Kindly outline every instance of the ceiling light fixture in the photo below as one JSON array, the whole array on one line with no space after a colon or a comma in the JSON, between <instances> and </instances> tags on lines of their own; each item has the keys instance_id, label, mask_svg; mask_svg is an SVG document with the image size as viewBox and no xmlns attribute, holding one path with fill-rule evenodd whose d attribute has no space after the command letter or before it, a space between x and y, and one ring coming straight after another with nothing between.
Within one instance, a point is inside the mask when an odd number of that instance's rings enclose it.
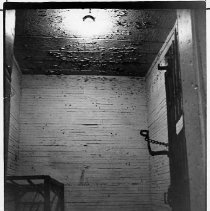
<instances>
[{"instance_id":1,"label":"ceiling light fixture","mask_svg":"<svg viewBox=\"0 0 210 211\"><path fill-rule=\"evenodd\" d=\"M91 14L90 16L91 12L91 9L89 9L89 15L85 15L83 18L83 21L95 21L95 16L94 18Z\"/></svg>"},{"instance_id":2,"label":"ceiling light fixture","mask_svg":"<svg viewBox=\"0 0 210 211\"><path fill-rule=\"evenodd\" d=\"M99 9L70 9L63 13L62 22L62 26L61 26L65 31L66 33L71 35L75 37L89 38L93 38L97 36L106 36L111 30L113 25L112 22L111 16L109 10Z\"/></svg>"}]
</instances>

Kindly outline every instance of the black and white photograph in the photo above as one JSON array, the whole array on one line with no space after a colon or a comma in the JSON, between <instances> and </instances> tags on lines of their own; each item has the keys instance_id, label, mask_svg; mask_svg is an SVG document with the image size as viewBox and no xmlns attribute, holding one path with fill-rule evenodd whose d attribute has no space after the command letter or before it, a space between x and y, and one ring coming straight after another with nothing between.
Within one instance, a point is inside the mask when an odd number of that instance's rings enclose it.
<instances>
[{"instance_id":1,"label":"black and white photograph","mask_svg":"<svg viewBox=\"0 0 210 211\"><path fill-rule=\"evenodd\" d=\"M19 2L5 1L1 10L3 21L3 112L3 126L2 147L4 196L1 210L8 211L207 211L207 74L206 68L206 1L109 1Z\"/></svg>"}]
</instances>

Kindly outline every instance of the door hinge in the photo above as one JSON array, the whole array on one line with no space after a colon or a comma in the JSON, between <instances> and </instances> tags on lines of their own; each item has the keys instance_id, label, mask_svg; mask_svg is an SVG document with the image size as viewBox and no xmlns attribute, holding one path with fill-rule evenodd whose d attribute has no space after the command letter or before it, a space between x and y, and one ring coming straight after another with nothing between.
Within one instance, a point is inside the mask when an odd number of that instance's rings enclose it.
<instances>
[{"instance_id":1,"label":"door hinge","mask_svg":"<svg viewBox=\"0 0 210 211\"><path fill-rule=\"evenodd\" d=\"M164 195L164 203L170 206L171 208L172 206L172 193L171 184L168 189L168 192L165 192Z\"/></svg>"}]
</instances>

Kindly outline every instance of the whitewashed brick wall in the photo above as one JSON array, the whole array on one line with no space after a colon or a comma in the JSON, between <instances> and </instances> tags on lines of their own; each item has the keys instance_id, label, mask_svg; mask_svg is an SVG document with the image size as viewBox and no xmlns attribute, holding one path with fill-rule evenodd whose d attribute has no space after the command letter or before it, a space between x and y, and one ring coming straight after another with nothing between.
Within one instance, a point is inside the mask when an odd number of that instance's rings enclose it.
<instances>
[{"instance_id":1,"label":"whitewashed brick wall","mask_svg":"<svg viewBox=\"0 0 210 211\"><path fill-rule=\"evenodd\" d=\"M21 114L20 125L20 157L18 174L24 175L29 174L47 174L60 181L65 184L65 204L66 210L77 211L146 211L150 211L150 198L149 157L147 147L143 139L139 134L139 130L147 128L147 114L145 84L145 78L89 76L56 76L34 75L23 75L22 86Z\"/></svg>"},{"instance_id":2,"label":"whitewashed brick wall","mask_svg":"<svg viewBox=\"0 0 210 211\"><path fill-rule=\"evenodd\" d=\"M20 107L21 89L20 85L21 81L21 73L18 65L14 57L14 62L12 70L11 81L11 87L10 106L10 125L9 132L8 151L8 156L7 173L8 175L12 175L16 172L18 164L18 158L19 138L19 113Z\"/></svg>"}]
</instances>

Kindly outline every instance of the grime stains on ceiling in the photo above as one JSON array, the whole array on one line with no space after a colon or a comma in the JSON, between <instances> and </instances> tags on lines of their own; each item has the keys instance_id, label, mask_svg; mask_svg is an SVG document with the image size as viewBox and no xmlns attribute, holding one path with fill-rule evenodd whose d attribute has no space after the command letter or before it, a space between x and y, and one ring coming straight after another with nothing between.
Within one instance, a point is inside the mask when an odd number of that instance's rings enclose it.
<instances>
[{"instance_id":1,"label":"grime stains on ceiling","mask_svg":"<svg viewBox=\"0 0 210 211\"><path fill-rule=\"evenodd\" d=\"M175 22L176 14L175 10L133 10L111 9L92 9L90 12L89 9L80 10L72 9L40 9L34 10L17 10L16 21L15 55L24 74L80 74L109 75L117 75L144 76L148 70L155 57L163 44L168 34L172 28ZM81 28L72 14L90 14L96 18L95 22L101 19L103 22L109 21L106 25L107 29L102 33L94 34L88 37L79 32L80 27ZM72 28L76 24L76 30Z\"/></svg>"}]
</instances>

